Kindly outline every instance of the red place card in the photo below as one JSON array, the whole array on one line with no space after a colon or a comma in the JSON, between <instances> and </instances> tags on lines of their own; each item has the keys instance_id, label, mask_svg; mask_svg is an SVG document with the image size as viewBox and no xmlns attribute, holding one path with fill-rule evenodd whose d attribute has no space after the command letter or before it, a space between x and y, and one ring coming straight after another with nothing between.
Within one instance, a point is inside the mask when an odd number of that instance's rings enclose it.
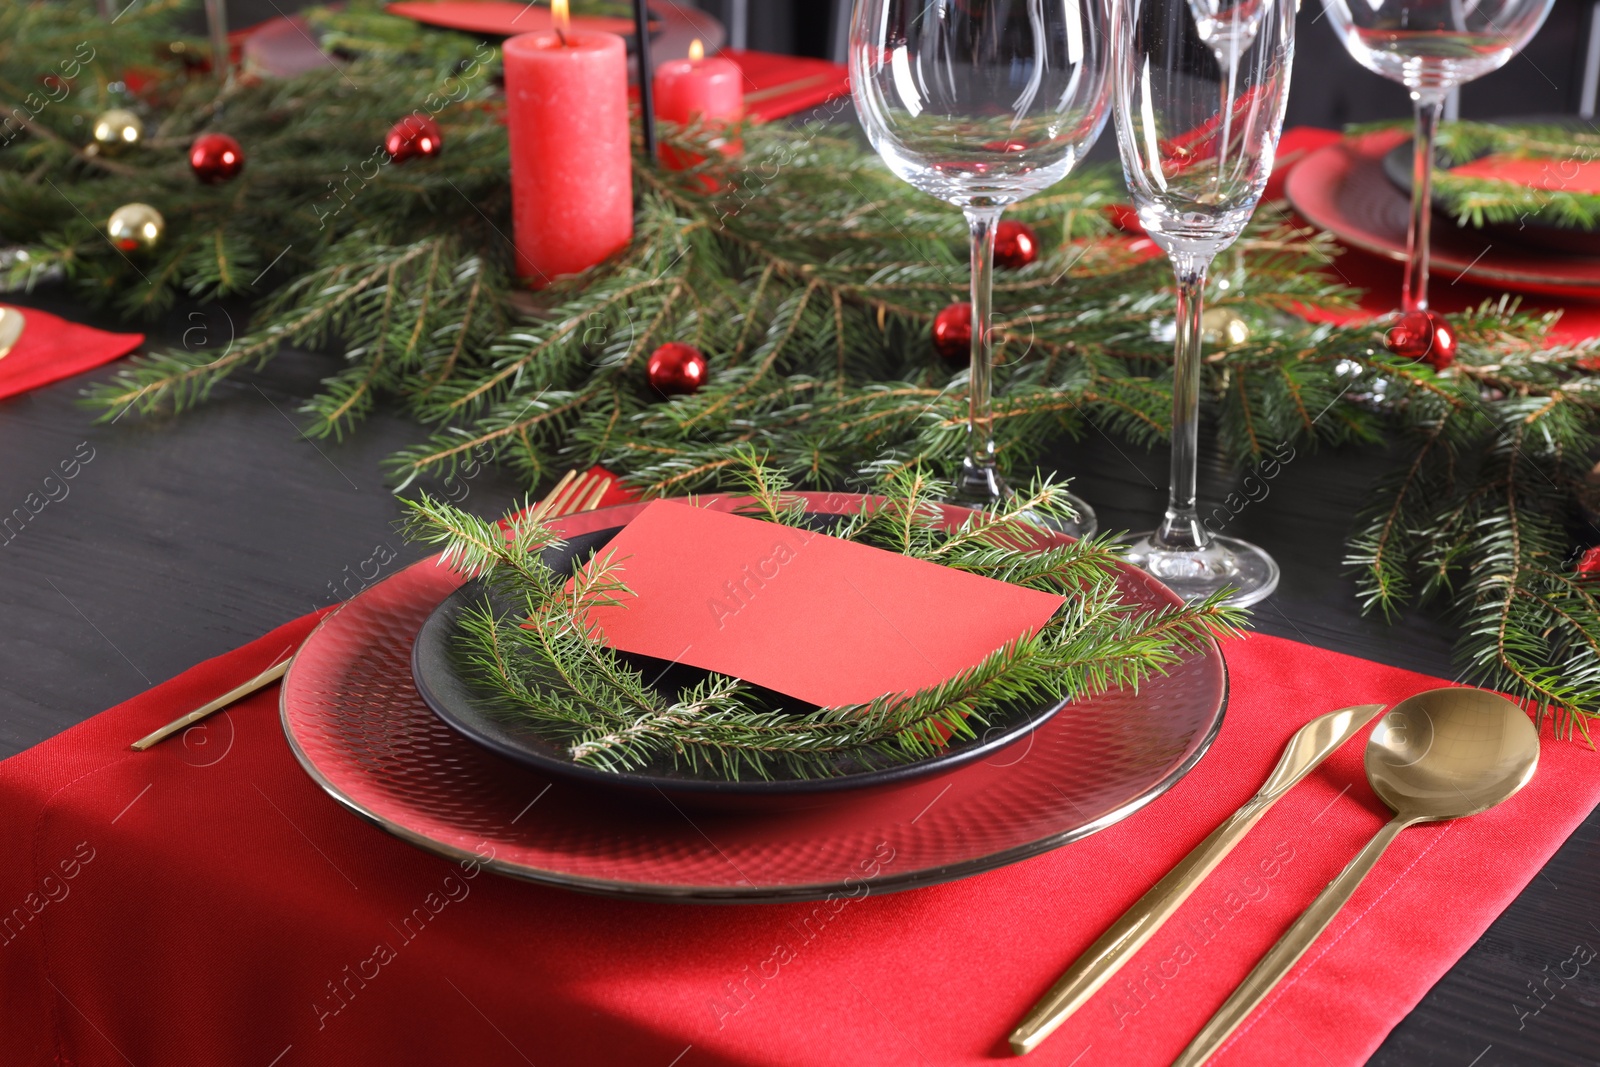
<instances>
[{"instance_id":1,"label":"red place card","mask_svg":"<svg viewBox=\"0 0 1600 1067\"><path fill-rule=\"evenodd\" d=\"M613 648L720 672L822 706L864 703L887 693L905 693L938 684L975 665L1002 644L1044 626L1064 598L808 531L669 501L657 501L645 509L605 549L620 566L620 579L637 595L620 605L593 609L590 616Z\"/></svg>"},{"instance_id":2,"label":"red place card","mask_svg":"<svg viewBox=\"0 0 1600 1067\"><path fill-rule=\"evenodd\" d=\"M1498 180L1546 191L1585 194L1600 193L1600 161L1571 159L1563 160L1518 158L1500 155L1491 155L1450 169L1449 174L1456 177Z\"/></svg>"}]
</instances>

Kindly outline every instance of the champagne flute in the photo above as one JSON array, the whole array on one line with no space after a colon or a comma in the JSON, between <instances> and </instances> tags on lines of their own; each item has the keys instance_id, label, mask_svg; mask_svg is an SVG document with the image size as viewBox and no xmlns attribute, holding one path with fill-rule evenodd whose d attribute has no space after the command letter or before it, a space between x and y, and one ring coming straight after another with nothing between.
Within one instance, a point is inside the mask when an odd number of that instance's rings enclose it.
<instances>
[{"instance_id":1,"label":"champagne flute","mask_svg":"<svg viewBox=\"0 0 1600 1067\"><path fill-rule=\"evenodd\" d=\"M992 406L992 271L995 231L1004 208L1063 179L1088 150L1105 124L1109 103L1111 9L1116 0L855 0L848 57L856 111L872 145L896 175L917 188L962 209L970 226L972 331L967 448L957 486L957 501L975 507L994 507L1010 494L996 466ZM1071 533L1086 537L1096 528L1092 510L1076 497L1069 499L1080 518Z\"/></svg>"},{"instance_id":2,"label":"champagne flute","mask_svg":"<svg viewBox=\"0 0 1600 1067\"><path fill-rule=\"evenodd\" d=\"M1119 146L1127 183L1144 229L1172 261L1178 287L1171 467L1168 509L1158 530L1134 537L1127 556L1189 600L1232 588L1234 604L1259 602L1275 589L1280 571L1269 555L1247 541L1211 535L1200 522L1196 507L1199 390L1203 295L1208 270L1217 253L1234 242L1255 210L1271 171L1286 105L1293 54L1295 9L1291 0L1122 0L1117 26L1114 102Z\"/></svg>"},{"instance_id":3,"label":"champagne flute","mask_svg":"<svg viewBox=\"0 0 1600 1067\"><path fill-rule=\"evenodd\" d=\"M1407 262L1401 304L1402 315L1428 310L1429 248L1434 140L1446 99L1453 89L1500 67L1524 47L1549 14L1554 0L1355 0L1323 0L1325 11L1348 52L1365 67L1406 86L1413 101L1416 119L1411 208L1407 245ZM1427 325L1414 324L1406 328L1431 333Z\"/></svg>"}]
</instances>

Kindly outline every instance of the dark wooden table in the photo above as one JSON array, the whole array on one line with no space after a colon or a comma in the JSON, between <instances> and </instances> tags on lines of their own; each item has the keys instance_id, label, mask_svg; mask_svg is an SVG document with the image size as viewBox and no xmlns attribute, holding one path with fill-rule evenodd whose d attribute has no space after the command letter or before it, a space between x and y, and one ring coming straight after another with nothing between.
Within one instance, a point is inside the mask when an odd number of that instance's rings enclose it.
<instances>
[{"instance_id":1,"label":"dark wooden table","mask_svg":"<svg viewBox=\"0 0 1600 1067\"><path fill-rule=\"evenodd\" d=\"M394 532L399 507L385 485L379 461L415 436L417 429L392 413L379 413L344 443L305 441L297 432L295 408L335 366L334 358L287 351L265 370L224 383L208 407L184 417L95 425L75 401L83 378L0 403L0 515L8 514L66 458L93 453L66 491L0 547L0 755L12 754L301 613L356 592L373 559L395 554L384 574L421 555ZM1600 967L1588 965L1532 1019L1530 984L1553 972L1580 942L1600 949L1600 815L1593 815L1469 952L1393 1032L1370 1063L1384 1067L1483 1067L1600 1064ZM1344 537L1384 459L1374 451L1329 451L1297 457L1228 528L1270 549L1283 568L1282 586L1255 614L1260 630L1400 666L1453 678L1448 626L1422 614L1392 626L1361 616L1341 561ZM1050 457L1114 530L1148 526L1164 504L1166 459L1093 432ZM243 320L240 309L179 307L153 332L171 344L221 349ZM468 482L467 506L496 515L519 494L513 481L490 471ZM1214 503L1228 494L1238 474L1212 454L1202 464L1202 497ZM42 293L19 301L95 322L60 294ZM1418 921L1450 921L1447 913Z\"/></svg>"}]
</instances>

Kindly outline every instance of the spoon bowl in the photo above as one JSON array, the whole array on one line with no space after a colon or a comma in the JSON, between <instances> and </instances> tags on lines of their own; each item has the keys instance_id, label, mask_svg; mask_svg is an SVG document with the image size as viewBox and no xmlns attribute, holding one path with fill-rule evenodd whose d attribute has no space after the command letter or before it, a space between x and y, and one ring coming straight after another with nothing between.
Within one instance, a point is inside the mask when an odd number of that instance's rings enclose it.
<instances>
[{"instance_id":1,"label":"spoon bowl","mask_svg":"<svg viewBox=\"0 0 1600 1067\"><path fill-rule=\"evenodd\" d=\"M1398 703L1373 730L1365 754L1365 770L1373 791L1408 824L1457 818L1481 813L1509 798L1527 784L1536 770L1539 751L1538 732L1523 709L1504 697L1482 689L1446 688L1423 692Z\"/></svg>"}]
</instances>

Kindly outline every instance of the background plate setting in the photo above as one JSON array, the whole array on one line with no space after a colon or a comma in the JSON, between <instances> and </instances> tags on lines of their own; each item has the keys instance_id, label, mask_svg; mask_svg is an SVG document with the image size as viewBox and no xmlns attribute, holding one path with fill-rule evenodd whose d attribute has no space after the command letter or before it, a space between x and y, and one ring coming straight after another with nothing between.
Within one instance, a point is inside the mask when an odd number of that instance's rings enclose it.
<instances>
[{"instance_id":1,"label":"background plate setting","mask_svg":"<svg viewBox=\"0 0 1600 1067\"><path fill-rule=\"evenodd\" d=\"M1408 197L1389 178L1384 169L1384 155L1411 137L1406 131L1385 131L1345 140L1312 153L1291 171L1284 192L1298 214L1312 225L1328 230L1348 245L1400 262L1405 260L1409 206ZM1444 283L1461 277L1488 286L1594 301L1600 299L1600 258L1552 254L1545 250L1507 244L1481 232L1434 223L1430 253L1433 272Z\"/></svg>"}]
</instances>

